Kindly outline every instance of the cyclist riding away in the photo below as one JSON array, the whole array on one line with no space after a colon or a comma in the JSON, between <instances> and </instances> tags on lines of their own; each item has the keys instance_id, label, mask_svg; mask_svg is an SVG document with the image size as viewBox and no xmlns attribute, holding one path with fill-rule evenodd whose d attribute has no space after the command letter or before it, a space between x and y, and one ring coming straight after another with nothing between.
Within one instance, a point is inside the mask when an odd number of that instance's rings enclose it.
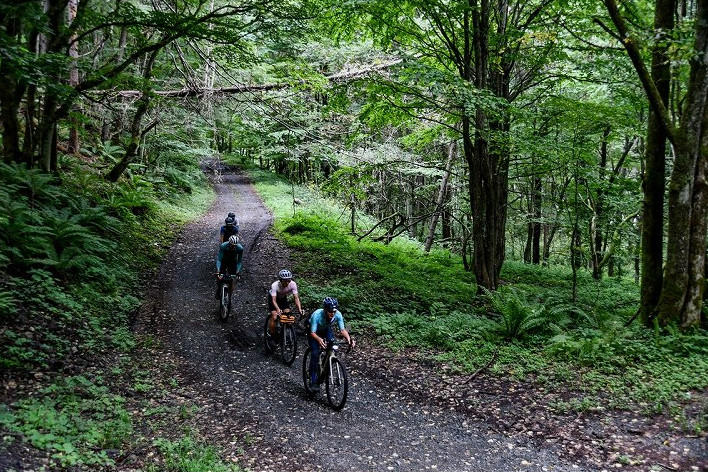
<instances>
[{"instance_id":1,"label":"cyclist riding away","mask_svg":"<svg viewBox=\"0 0 708 472\"><path fill-rule=\"evenodd\" d=\"M232 275L236 276L240 275L242 265L243 247L240 243L238 235L231 235L227 242L220 244L218 255L216 261L217 289L216 296L217 300L220 296L218 288L220 274L227 272Z\"/></svg>"},{"instance_id":2,"label":"cyclist riding away","mask_svg":"<svg viewBox=\"0 0 708 472\"><path fill-rule=\"evenodd\" d=\"M288 300L288 295L292 295L296 307L299 313L303 313L298 292L297 285L292 278L292 273L287 269L281 269L278 274L278 280L274 282L271 286L267 299L270 314L269 331L271 335L275 333L276 318L285 311L290 312L290 306Z\"/></svg>"},{"instance_id":3,"label":"cyclist riding away","mask_svg":"<svg viewBox=\"0 0 708 472\"><path fill-rule=\"evenodd\" d=\"M355 342L350 336L348 332L345 328L343 316L339 309L338 301L334 298L330 297L326 297L323 301L323 307L313 312L310 318L310 331L308 336L308 340L312 353L310 359L310 391L318 391L317 382L317 364L319 357L320 349L326 349L328 341L332 341L334 337L332 326L336 323L342 335L351 347L355 347Z\"/></svg>"},{"instance_id":4,"label":"cyclist riding away","mask_svg":"<svg viewBox=\"0 0 708 472\"><path fill-rule=\"evenodd\" d=\"M239 230L239 224L234 212L230 212L225 220L225 224L220 228L220 243L224 244L223 243L229 240L230 237L235 234L238 234Z\"/></svg>"}]
</instances>

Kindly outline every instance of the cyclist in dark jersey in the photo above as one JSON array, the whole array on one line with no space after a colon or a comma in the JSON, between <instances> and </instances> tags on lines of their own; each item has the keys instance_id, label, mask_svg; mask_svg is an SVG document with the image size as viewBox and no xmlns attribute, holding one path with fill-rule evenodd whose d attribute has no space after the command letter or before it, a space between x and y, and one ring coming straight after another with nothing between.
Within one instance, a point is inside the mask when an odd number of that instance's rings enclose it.
<instances>
[{"instance_id":1,"label":"cyclist in dark jersey","mask_svg":"<svg viewBox=\"0 0 708 472\"><path fill-rule=\"evenodd\" d=\"M239 276L242 268L243 247L240 243L238 235L232 235L227 242L220 244L219 251L216 261L217 288L216 297L218 300L219 296L218 284L220 274L224 274L226 272L234 276Z\"/></svg>"},{"instance_id":2,"label":"cyclist in dark jersey","mask_svg":"<svg viewBox=\"0 0 708 472\"><path fill-rule=\"evenodd\" d=\"M220 228L220 243L224 244L223 243L229 240L231 235L238 234L239 230L239 223L234 213L230 212L225 220L225 224Z\"/></svg>"}]
</instances>

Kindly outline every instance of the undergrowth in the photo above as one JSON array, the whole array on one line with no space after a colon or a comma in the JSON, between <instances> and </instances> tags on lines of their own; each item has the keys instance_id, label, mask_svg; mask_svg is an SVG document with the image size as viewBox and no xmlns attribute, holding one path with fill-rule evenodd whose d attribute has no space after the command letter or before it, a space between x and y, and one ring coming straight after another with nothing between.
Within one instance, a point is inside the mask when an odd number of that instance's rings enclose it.
<instances>
[{"instance_id":1,"label":"undergrowth","mask_svg":"<svg viewBox=\"0 0 708 472\"><path fill-rule=\"evenodd\" d=\"M17 439L43 454L48 462L39 470L98 469L112 465L115 452L131 446L134 416L124 408L125 399L112 391L115 383L107 383L95 367L120 354L129 356L137 344L129 326L139 304L143 280L158 266L181 224L205 210L213 198L195 157L172 156L163 158L163 165L132 165L118 184L109 183L100 176L101 168L79 158L63 156L61 178L17 165L0 164L0 345L0 373L6 386L24 389L25 393L0 406L0 454ZM124 371L116 367L111 378L117 380Z\"/></svg>"},{"instance_id":2,"label":"undergrowth","mask_svg":"<svg viewBox=\"0 0 708 472\"><path fill-rule=\"evenodd\" d=\"M705 414L688 418L682 406L697 392L705 392L708 387L708 335L703 329L684 334L673 328L657 333L635 324L625 327L638 306L639 291L632 279L618 278L593 279L588 271L579 271L577 299L571 300L572 270L563 266L543 267L507 261L501 274L505 285L496 292L477 297L473 276L463 270L460 257L441 250L423 253L420 242L400 237L388 245L352 235L346 210L311 189L294 187L299 204L293 205L292 185L269 173L252 170L256 187L276 216L277 234L294 250L295 270L307 306L314 310L325 295L339 297L346 320L352 321L353 330L372 332L393 349L416 348L421 355L446 364L465 374L477 370L496 355L496 361L488 369L491 374L510 377L521 381L536 382L539 386L575 392L582 401L569 401L558 409L637 408L648 414L666 412L691 429L705 428ZM355 232L363 235L374 223L363 219Z\"/></svg>"}]
</instances>

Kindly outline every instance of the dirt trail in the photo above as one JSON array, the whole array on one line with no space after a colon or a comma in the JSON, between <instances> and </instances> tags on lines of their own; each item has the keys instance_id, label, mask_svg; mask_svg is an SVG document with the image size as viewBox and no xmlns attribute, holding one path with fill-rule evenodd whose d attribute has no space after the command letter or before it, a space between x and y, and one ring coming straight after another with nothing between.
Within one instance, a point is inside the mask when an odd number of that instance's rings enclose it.
<instances>
[{"instance_id":1,"label":"dirt trail","mask_svg":"<svg viewBox=\"0 0 708 472\"><path fill-rule=\"evenodd\" d=\"M152 301L146 305L137 328L158 336L165 344L165 355L178 359L181 368L175 375L180 385L187 383L199 392L203 420L214 424L214 438L231 445L228 454L249 469L260 471L299 471L314 470L347 471L431 470L455 472L466 471L591 471L600 469L565 461L553 447L537 447L520 438L511 438L489 431L488 426L447 408L421 404L371 380L351 362L351 382L348 402L343 411L336 413L330 410L321 397L311 402L306 399L301 379L301 360L305 345L304 336L299 339L298 357L291 367L284 366L277 356L266 356L261 346L260 332L265 314L266 289L280 268L288 266L288 253L268 231L273 219L245 176L225 173L214 186L219 196L208 213L187 227L173 246L159 286L153 287ZM225 323L218 322L213 277L219 227L228 211L234 211L239 217L244 246L244 276L235 293L234 315ZM367 356L367 342L362 342L349 356Z\"/></svg>"}]
</instances>

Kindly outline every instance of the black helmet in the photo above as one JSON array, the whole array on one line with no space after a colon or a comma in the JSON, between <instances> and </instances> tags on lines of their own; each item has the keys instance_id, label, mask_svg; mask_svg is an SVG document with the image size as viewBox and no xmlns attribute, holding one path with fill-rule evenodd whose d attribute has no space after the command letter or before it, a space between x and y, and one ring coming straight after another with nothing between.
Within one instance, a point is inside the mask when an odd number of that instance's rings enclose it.
<instances>
[{"instance_id":1,"label":"black helmet","mask_svg":"<svg viewBox=\"0 0 708 472\"><path fill-rule=\"evenodd\" d=\"M234 214L230 213L225 220L225 224L228 225L233 225L237 222L236 221L235 214L233 217L232 215Z\"/></svg>"},{"instance_id":2,"label":"black helmet","mask_svg":"<svg viewBox=\"0 0 708 472\"><path fill-rule=\"evenodd\" d=\"M339 306L338 303L337 299L336 299L332 297L325 297L323 303L323 309L326 311L331 312L337 310Z\"/></svg>"}]
</instances>

